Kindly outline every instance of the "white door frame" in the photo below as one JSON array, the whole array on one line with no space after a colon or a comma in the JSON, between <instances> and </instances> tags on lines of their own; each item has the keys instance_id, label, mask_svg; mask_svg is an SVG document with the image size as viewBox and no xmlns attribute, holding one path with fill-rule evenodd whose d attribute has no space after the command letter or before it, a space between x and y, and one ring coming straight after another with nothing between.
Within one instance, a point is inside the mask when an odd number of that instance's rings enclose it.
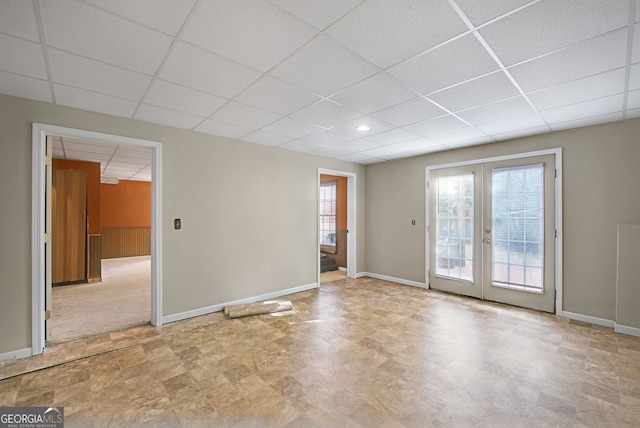
<instances>
[{"instance_id":1,"label":"white door frame","mask_svg":"<svg viewBox=\"0 0 640 428\"><path fill-rule=\"evenodd\" d=\"M55 136L88 140L117 145L140 146L152 149L152 210L151 243L151 324L155 326L162 326L162 170L162 145L158 142L39 123L32 123L32 246L32 355L42 354L45 346L45 328L44 324L46 267L45 258L45 242L46 206L45 197L47 186L45 165L46 147L46 136Z\"/></svg>"},{"instance_id":2,"label":"white door frame","mask_svg":"<svg viewBox=\"0 0 640 428\"><path fill-rule=\"evenodd\" d=\"M356 184L357 174L355 173L322 168L318 168L317 177L317 190L316 201L319 201L320 175L330 175L343 177L347 177L347 228L348 232L347 237L347 278L355 278L356 274L356 257L357 251L356 242ZM316 216L317 231L316 236L317 258L316 256L317 266L317 284L320 288L320 249L319 236L320 224L319 220L320 212L319 202L317 205L318 208Z\"/></svg>"},{"instance_id":3,"label":"white door frame","mask_svg":"<svg viewBox=\"0 0 640 428\"><path fill-rule=\"evenodd\" d=\"M555 313L559 315L563 312L562 303L563 254L562 250L563 246L563 226L562 215L563 211L562 202L562 148L556 148L530 152L521 153L490 158L478 159L447 164L435 165L426 167L426 184L425 189L426 211L426 236L425 267L426 265L425 278L426 288L430 288L429 279L430 263L429 250L430 252L429 193L430 174L432 170L476 164L525 158L546 155L555 155L555 168L556 172L555 187L555 222L556 228L555 251Z\"/></svg>"}]
</instances>

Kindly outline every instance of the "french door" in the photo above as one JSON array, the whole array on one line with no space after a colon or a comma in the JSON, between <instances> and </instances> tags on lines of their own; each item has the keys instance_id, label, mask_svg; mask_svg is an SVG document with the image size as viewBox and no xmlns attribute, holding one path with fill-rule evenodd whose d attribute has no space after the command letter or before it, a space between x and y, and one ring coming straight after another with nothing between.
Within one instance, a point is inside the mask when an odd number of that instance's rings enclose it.
<instances>
[{"instance_id":1,"label":"french door","mask_svg":"<svg viewBox=\"0 0 640 428\"><path fill-rule=\"evenodd\" d=\"M545 155L432 170L430 174L429 191L429 277L430 288L554 313L555 301L554 265L555 255L555 156Z\"/></svg>"}]
</instances>

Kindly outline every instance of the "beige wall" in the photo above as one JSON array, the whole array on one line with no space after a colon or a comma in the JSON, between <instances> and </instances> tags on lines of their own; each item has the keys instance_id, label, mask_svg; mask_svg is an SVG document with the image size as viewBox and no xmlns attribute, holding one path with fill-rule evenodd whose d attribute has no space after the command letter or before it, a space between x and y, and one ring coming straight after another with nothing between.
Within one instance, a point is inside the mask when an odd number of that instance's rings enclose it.
<instances>
[{"instance_id":1,"label":"beige wall","mask_svg":"<svg viewBox=\"0 0 640 428\"><path fill-rule=\"evenodd\" d=\"M0 186L2 199L0 213L0 354L31 347L31 125L36 122L162 142L163 156L163 316L169 315L317 282L317 167L357 173L357 192L358 234L356 271L364 271L364 224L365 168L359 165L146 123L0 95ZM172 229L173 218L182 218L182 230ZM261 210L269 210L269 215L261 215Z\"/></svg>"},{"instance_id":2,"label":"beige wall","mask_svg":"<svg viewBox=\"0 0 640 428\"><path fill-rule=\"evenodd\" d=\"M615 320L616 250L616 227L618 223L640 224L640 119L626 121L537 136L499 143L444 152L367 166L366 223L366 270L370 272L425 283L425 167L428 166L559 147L563 148L564 210L564 242L563 311L611 320ZM416 226L411 226L411 219L417 219Z\"/></svg>"}]
</instances>

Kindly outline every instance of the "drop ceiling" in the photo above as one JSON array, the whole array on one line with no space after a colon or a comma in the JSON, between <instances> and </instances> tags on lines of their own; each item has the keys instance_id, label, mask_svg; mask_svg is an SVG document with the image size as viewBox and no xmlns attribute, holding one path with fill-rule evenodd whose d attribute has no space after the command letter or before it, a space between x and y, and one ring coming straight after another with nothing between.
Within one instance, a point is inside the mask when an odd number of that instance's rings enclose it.
<instances>
[{"instance_id":1,"label":"drop ceiling","mask_svg":"<svg viewBox=\"0 0 640 428\"><path fill-rule=\"evenodd\" d=\"M364 164L636 117L640 117L640 0L322 0L5 0L0 3L0 93L303 152ZM110 160L137 159L131 152L114 152ZM359 125L368 125L369 131L357 131Z\"/></svg>"}]
</instances>

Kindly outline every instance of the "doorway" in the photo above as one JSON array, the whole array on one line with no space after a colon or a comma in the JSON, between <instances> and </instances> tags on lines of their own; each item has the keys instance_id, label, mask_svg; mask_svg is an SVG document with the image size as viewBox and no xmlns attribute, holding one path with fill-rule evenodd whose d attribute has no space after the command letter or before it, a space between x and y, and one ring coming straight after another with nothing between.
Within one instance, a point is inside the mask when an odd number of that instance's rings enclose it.
<instances>
[{"instance_id":1,"label":"doorway","mask_svg":"<svg viewBox=\"0 0 640 428\"><path fill-rule=\"evenodd\" d=\"M452 165L429 168L427 193L428 207L428 272L429 288L553 313L556 309L559 272L557 232L559 228L558 218L557 153L536 155L489 159L461 165Z\"/></svg>"},{"instance_id":2,"label":"doorway","mask_svg":"<svg viewBox=\"0 0 640 428\"><path fill-rule=\"evenodd\" d=\"M355 224L356 174L347 172L322 169L318 169L318 260L318 285L342 279L355 277Z\"/></svg>"},{"instance_id":3,"label":"doorway","mask_svg":"<svg viewBox=\"0 0 640 428\"><path fill-rule=\"evenodd\" d=\"M151 219L151 323L156 326L162 325L161 305L162 301L161 250L161 144L151 141L43 124L33 123L33 154L32 173L33 177L32 198L32 330L32 354L36 355L42 353L46 344L46 324L51 303L50 291L52 274L51 269L51 241L48 226L51 220L47 218L47 201L51 193L47 188L51 178L51 158L48 154L46 141L48 136L90 141L105 145L116 145L125 147L150 149L152 154Z\"/></svg>"}]
</instances>

